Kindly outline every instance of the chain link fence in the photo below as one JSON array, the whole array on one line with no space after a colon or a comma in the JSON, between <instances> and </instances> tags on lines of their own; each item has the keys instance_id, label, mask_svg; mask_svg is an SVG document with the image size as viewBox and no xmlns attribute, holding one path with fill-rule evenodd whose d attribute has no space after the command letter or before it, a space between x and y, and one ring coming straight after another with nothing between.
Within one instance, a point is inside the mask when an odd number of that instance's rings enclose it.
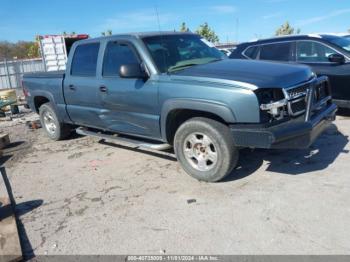
<instances>
[{"instance_id":1,"label":"chain link fence","mask_svg":"<svg viewBox=\"0 0 350 262\"><path fill-rule=\"evenodd\" d=\"M36 72L45 70L43 61L40 57L39 59L35 59L13 60L5 60L7 59L0 60L0 91L6 89L17 89L17 95L22 95L21 86L21 79L24 73Z\"/></svg>"}]
</instances>

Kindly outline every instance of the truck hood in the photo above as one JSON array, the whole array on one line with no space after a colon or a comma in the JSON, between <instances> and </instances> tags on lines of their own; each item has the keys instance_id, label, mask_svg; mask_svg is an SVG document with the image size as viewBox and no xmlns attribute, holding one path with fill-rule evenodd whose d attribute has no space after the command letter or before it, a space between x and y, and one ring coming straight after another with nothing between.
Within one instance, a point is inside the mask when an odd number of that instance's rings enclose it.
<instances>
[{"instance_id":1,"label":"truck hood","mask_svg":"<svg viewBox=\"0 0 350 262\"><path fill-rule=\"evenodd\" d=\"M249 84L255 86L258 88L286 88L309 80L312 78L313 74L312 70L308 67L303 65L290 64L251 60L226 59L224 60L203 65L193 66L175 73L173 75L200 78L209 78L213 81L220 82L220 80L229 80Z\"/></svg>"}]
</instances>

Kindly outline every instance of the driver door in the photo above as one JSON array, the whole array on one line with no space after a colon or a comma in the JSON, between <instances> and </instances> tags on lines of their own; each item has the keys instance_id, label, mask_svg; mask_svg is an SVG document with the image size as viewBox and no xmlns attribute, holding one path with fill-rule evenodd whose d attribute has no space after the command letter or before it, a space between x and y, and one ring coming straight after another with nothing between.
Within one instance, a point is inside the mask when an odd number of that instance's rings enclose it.
<instances>
[{"instance_id":1,"label":"driver door","mask_svg":"<svg viewBox=\"0 0 350 262\"><path fill-rule=\"evenodd\" d=\"M350 71L350 63L334 63L329 61L329 56L333 54L338 54L339 52L323 43L315 41L306 41L297 41L296 46L296 62L300 63L305 64L311 67L315 73L319 76L328 76L331 84L333 98L342 100L346 100L350 99L349 93Z\"/></svg>"},{"instance_id":2,"label":"driver door","mask_svg":"<svg viewBox=\"0 0 350 262\"><path fill-rule=\"evenodd\" d=\"M119 73L121 65L136 64L141 64L142 60L132 43L124 41L108 41L104 53L100 83L99 95L98 95L101 111L100 118L103 122L104 127L108 130L117 132L130 134L153 138L160 138L158 95L158 86L157 82L150 79L130 78L124 78L120 77Z\"/></svg>"}]
</instances>

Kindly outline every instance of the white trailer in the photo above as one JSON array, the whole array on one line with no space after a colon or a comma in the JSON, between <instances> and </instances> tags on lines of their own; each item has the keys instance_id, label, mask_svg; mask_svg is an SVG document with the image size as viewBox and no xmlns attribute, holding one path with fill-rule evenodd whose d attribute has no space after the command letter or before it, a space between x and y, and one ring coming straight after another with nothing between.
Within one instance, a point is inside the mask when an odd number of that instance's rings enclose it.
<instances>
[{"instance_id":1,"label":"white trailer","mask_svg":"<svg viewBox=\"0 0 350 262\"><path fill-rule=\"evenodd\" d=\"M67 59L70 49L74 42L80 40L89 38L89 35L85 34L79 34L77 35L49 35L39 36L41 54L42 56L45 68L45 71L58 71L65 70L66 68Z\"/></svg>"}]
</instances>

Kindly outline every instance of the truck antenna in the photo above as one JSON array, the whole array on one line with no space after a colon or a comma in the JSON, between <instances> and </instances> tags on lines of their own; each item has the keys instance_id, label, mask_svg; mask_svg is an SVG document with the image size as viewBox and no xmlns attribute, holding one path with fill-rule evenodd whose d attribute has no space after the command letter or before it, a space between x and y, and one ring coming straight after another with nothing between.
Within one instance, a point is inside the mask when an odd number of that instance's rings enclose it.
<instances>
[{"instance_id":1,"label":"truck antenna","mask_svg":"<svg viewBox=\"0 0 350 262\"><path fill-rule=\"evenodd\" d=\"M162 44L162 45L165 50L165 43L163 37L163 33L162 35L161 28L159 14L158 10L157 3L155 3L155 11L157 18L158 28ZM162 50L163 62L165 68L167 64L167 62L166 56L164 50Z\"/></svg>"}]
</instances>

